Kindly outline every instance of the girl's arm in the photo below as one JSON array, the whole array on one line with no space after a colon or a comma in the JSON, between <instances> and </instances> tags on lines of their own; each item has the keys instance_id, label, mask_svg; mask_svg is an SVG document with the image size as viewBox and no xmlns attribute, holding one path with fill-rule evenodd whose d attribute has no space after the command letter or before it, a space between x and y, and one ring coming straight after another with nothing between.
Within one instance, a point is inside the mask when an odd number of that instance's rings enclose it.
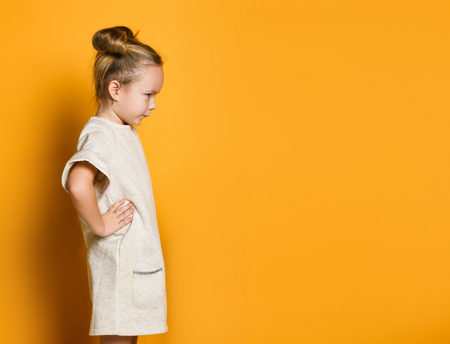
<instances>
[{"instance_id":1,"label":"girl's arm","mask_svg":"<svg viewBox=\"0 0 450 344\"><path fill-rule=\"evenodd\" d=\"M132 202L119 209L124 202L124 199L114 203L106 213L101 214L97 203L96 193L93 184L94 179L98 169L86 161L81 161L74 164L69 174L67 181L67 187L71 196L72 201L79 215L83 219L94 234L101 236L107 236L115 232L133 220L131 215L127 220L126 218L135 211Z\"/></svg>"}]
</instances>

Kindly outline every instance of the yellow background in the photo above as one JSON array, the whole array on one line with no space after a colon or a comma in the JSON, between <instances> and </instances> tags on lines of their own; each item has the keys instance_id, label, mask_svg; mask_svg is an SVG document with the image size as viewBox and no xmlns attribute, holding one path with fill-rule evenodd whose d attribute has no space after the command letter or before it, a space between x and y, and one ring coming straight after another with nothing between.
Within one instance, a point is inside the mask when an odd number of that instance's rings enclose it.
<instances>
[{"instance_id":1,"label":"yellow background","mask_svg":"<svg viewBox=\"0 0 450 344\"><path fill-rule=\"evenodd\" d=\"M389 343L450 343L450 96L450 5L448 1L247 1L243 0L149 1L3 1L0 6L1 50L1 223L0 338L5 343L60 344L97 343L97 338L88 336L90 305L86 268L86 250L75 209L60 182L63 166L74 151L78 136L87 119L95 114L90 74L94 56L91 39L97 29L123 24L141 32L138 37L165 55L165 85L157 100L158 109L138 127L151 172L167 275L169 333L139 338L139 343L187 344L258 343L356 344Z\"/></svg>"}]
</instances>

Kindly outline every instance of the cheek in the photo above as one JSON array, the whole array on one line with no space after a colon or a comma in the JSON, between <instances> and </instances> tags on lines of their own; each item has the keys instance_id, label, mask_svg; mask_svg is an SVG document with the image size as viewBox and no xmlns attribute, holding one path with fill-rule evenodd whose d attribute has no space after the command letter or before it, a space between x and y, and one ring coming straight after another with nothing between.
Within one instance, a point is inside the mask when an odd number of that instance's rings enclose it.
<instances>
[{"instance_id":1,"label":"cheek","mask_svg":"<svg viewBox=\"0 0 450 344\"><path fill-rule=\"evenodd\" d=\"M129 107L135 109L137 109L143 106L141 105L145 103L145 102L146 101L139 97L135 97L131 99L130 100L128 104Z\"/></svg>"}]
</instances>

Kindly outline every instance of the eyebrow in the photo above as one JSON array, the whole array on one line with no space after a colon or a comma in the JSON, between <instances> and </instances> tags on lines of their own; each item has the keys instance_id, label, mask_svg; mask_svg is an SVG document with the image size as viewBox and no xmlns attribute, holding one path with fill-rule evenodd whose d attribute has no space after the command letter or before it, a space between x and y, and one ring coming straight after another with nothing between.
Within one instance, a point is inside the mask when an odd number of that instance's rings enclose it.
<instances>
[{"instance_id":1,"label":"eyebrow","mask_svg":"<svg viewBox=\"0 0 450 344\"><path fill-rule=\"evenodd\" d=\"M152 89L148 89L143 92L152 93L159 93L161 92L156 92L156 91Z\"/></svg>"}]
</instances>

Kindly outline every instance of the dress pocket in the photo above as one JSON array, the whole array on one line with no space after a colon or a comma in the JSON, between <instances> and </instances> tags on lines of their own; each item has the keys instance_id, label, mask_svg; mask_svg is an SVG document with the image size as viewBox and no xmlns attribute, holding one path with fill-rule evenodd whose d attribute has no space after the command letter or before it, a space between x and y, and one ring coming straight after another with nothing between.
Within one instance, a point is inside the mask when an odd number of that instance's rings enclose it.
<instances>
[{"instance_id":1,"label":"dress pocket","mask_svg":"<svg viewBox=\"0 0 450 344\"><path fill-rule=\"evenodd\" d=\"M148 271L141 271L133 270L133 288L132 292L133 304L138 308L144 310L149 310L158 308L161 304L165 297L165 280L163 267L157 269Z\"/></svg>"}]
</instances>

